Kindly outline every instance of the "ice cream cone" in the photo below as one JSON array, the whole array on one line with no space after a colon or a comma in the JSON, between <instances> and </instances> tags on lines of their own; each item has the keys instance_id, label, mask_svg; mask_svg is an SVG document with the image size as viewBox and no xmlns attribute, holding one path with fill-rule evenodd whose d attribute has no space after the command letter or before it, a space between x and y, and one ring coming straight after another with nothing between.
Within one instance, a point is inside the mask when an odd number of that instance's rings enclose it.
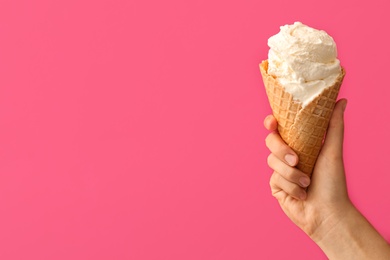
<instances>
[{"instance_id":1,"label":"ice cream cone","mask_svg":"<svg viewBox=\"0 0 390 260\"><path fill-rule=\"evenodd\" d=\"M278 122L278 130L283 140L295 151L299 158L297 168L311 177L313 169L322 146L323 141L336 101L341 84L345 75L345 71L342 67L342 72L333 85L327 88L311 102L303 108L301 102L295 100L291 94L287 93L275 78L267 73L268 69L268 59L260 63L260 68L267 94L273 113Z\"/></svg>"}]
</instances>

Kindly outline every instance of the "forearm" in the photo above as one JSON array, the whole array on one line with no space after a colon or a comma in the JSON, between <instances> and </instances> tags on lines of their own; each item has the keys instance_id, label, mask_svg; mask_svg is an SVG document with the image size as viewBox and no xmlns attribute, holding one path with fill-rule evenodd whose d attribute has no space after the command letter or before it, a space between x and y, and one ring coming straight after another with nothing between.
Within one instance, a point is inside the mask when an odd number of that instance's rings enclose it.
<instances>
[{"instance_id":1,"label":"forearm","mask_svg":"<svg viewBox=\"0 0 390 260\"><path fill-rule=\"evenodd\" d=\"M313 235L312 239L316 242L318 246L322 249L329 259L335 260L340 259L352 259L356 260L363 259L382 259L386 260L390 259L390 246L384 239L364 217L357 209L352 206L345 215L338 219L332 217L323 224L317 232Z\"/></svg>"}]
</instances>

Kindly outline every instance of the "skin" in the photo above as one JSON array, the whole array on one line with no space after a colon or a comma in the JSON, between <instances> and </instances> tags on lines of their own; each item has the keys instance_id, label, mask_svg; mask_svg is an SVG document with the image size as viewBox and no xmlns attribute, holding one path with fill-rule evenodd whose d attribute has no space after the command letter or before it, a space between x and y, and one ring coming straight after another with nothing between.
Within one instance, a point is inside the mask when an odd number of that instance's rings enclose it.
<instances>
[{"instance_id":1,"label":"skin","mask_svg":"<svg viewBox=\"0 0 390 260\"><path fill-rule=\"evenodd\" d=\"M277 121L271 114L264 119L264 127L271 132L266 138L266 145L271 152L268 158L268 164L274 171L270 179L271 194L276 198L285 214L313 240L324 252L331 259L390 259L390 246L354 206L348 196L343 159L344 113L348 101L344 99L337 102L331 119L323 146L316 163L311 179L301 171L294 167L298 162L298 157L295 153L282 139L277 131Z\"/></svg>"}]
</instances>

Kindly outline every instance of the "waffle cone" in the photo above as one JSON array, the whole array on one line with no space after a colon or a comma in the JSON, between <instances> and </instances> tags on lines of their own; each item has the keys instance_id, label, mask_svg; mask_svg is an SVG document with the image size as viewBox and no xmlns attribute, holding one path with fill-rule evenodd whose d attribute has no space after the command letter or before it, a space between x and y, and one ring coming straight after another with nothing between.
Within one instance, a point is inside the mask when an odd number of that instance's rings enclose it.
<instances>
[{"instance_id":1,"label":"waffle cone","mask_svg":"<svg viewBox=\"0 0 390 260\"><path fill-rule=\"evenodd\" d=\"M311 102L303 108L301 102L293 99L293 96L285 91L283 86L272 76L267 73L268 69L268 61L266 60L260 64L260 69L268 98L274 115L278 122L278 130L283 140L295 151L299 158L297 168L304 172L309 176L311 175L319 153L321 149L324 137L334 108L341 84L345 75L345 71L343 68L341 73L334 85L327 88Z\"/></svg>"}]
</instances>

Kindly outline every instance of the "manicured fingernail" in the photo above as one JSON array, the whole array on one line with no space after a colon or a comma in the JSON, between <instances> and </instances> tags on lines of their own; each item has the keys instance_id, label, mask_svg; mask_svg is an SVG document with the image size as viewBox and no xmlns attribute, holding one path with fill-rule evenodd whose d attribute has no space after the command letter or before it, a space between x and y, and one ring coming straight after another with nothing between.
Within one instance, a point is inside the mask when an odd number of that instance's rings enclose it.
<instances>
[{"instance_id":1,"label":"manicured fingernail","mask_svg":"<svg viewBox=\"0 0 390 260\"><path fill-rule=\"evenodd\" d=\"M306 187L309 186L310 182L309 178L307 177L301 177L299 180L300 183L302 187Z\"/></svg>"},{"instance_id":2,"label":"manicured fingernail","mask_svg":"<svg viewBox=\"0 0 390 260\"><path fill-rule=\"evenodd\" d=\"M288 154L286 156L285 154L285 159L289 165L294 166L296 162L296 159L294 155Z\"/></svg>"},{"instance_id":3,"label":"manicured fingernail","mask_svg":"<svg viewBox=\"0 0 390 260\"><path fill-rule=\"evenodd\" d=\"M303 200L307 199L306 198L306 192L302 192L300 195L300 199Z\"/></svg>"}]
</instances>

